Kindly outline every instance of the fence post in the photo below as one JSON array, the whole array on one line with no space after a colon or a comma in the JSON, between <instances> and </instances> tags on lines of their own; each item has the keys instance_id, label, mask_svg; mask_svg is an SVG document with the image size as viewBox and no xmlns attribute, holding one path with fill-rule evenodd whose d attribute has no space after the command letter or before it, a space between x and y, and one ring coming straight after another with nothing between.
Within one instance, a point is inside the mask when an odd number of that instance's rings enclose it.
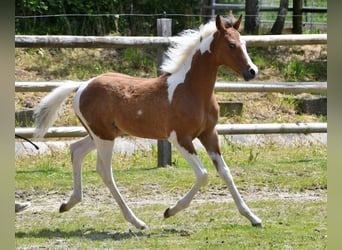
<instances>
[{"instance_id":1,"label":"fence post","mask_svg":"<svg viewBox=\"0 0 342 250\"><path fill-rule=\"evenodd\" d=\"M157 144L158 154L158 167L163 167L169 165L171 165L171 144L166 140L158 140ZM157 35L166 37L172 35L172 19L168 18L160 18L158 19L157 20ZM158 52L157 58L158 64L158 75L160 75L160 66L163 60L163 57L164 51L159 49Z\"/></svg>"}]
</instances>

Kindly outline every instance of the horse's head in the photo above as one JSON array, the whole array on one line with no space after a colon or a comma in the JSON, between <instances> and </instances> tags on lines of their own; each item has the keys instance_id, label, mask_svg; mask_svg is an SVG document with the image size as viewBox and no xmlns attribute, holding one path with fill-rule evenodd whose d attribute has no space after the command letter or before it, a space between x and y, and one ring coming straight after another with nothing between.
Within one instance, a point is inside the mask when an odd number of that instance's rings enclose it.
<instances>
[{"instance_id":1,"label":"horse's head","mask_svg":"<svg viewBox=\"0 0 342 250\"><path fill-rule=\"evenodd\" d=\"M252 62L247 52L245 40L241 39L240 34L238 31L242 19L242 15L237 19L233 18L229 20L224 19L217 15L216 18L216 23L217 31L215 35L216 44L217 48L218 62L220 65L224 65L230 68L243 77L247 81L254 78L258 74L258 69L256 65Z\"/></svg>"}]
</instances>

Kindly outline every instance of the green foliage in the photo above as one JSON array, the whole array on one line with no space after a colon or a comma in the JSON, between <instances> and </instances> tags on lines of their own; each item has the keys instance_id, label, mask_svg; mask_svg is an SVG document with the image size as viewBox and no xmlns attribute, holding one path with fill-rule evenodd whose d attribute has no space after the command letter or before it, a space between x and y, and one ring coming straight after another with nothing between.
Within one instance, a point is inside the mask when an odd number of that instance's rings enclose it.
<instances>
[{"instance_id":1,"label":"green foliage","mask_svg":"<svg viewBox=\"0 0 342 250\"><path fill-rule=\"evenodd\" d=\"M101 0L97 1L69 0L45 0L41 1L35 0L15 0L15 16L22 16L51 15L59 15L59 16L39 18L16 18L15 28L17 34L55 35L105 35L113 33L119 33L125 35L156 35L156 23L157 15L149 16L140 14L160 14L159 18L163 13L172 14L178 13L193 14L200 4L200 0L191 1L173 0L134 1L130 0ZM186 27L193 26L194 22L198 23L199 20L175 16L173 19L173 29L176 34ZM81 14L101 14L101 16L86 16ZM128 13L137 15L124 15ZM76 16L71 14L77 14Z\"/></svg>"},{"instance_id":2,"label":"green foliage","mask_svg":"<svg viewBox=\"0 0 342 250\"><path fill-rule=\"evenodd\" d=\"M304 81L308 78L310 78L314 80L315 81L320 81L323 79L327 79L327 69L321 66L326 65L326 62L303 62L298 60L294 60L289 62L285 67L285 64L283 69L284 75L284 77L286 81Z\"/></svg>"},{"instance_id":3,"label":"green foliage","mask_svg":"<svg viewBox=\"0 0 342 250\"><path fill-rule=\"evenodd\" d=\"M26 19L16 19L16 33L26 34L49 35L64 35L71 34L75 35L79 34L86 35L102 35L110 32L114 29L115 21L114 23L115 17L101 17L103 18L78 16L76 17L67 17L66 14L94 14L98 13L105 14L112 14L111 10L114 10L116 6L116 1L107 0L95 1L89 1L75 0L71 1L55 0L47 0L41 1L31 0L15 1L16 7L15 15L18 16L53 15L62 15L57 17L32 18Z\"/></svg>"},{"instance_id":4,"label":"green foliage","mask_svg":"<svg viewBox=\"0 0 342 250\"><path fill-rule=\"evenodd\" d=\"M55 35L106 35L110 34L133 35L156 35L156 19L162 17L164 12L172 16L173 22L173 35L189 27L195 27L203 22L202 17L190 15L199 15L203 2L200 0L185 1L181 0L104 0L92 1L74 0L15 0L15 15L19 17L22 16L28 16L51 15L47 17L23 18L16 18L15 23L16 34ZM323 23L327 22L327 13L315 13L311 14L303 13L303 20L308 20ZM259 14L262 20L272 22L276 19L277 12L263 12ZM316 27L303 27L304 33L321 33L322 31ZM307 4L307 6L328 6L325 0L317 0ZM244 4L246 1L238 0L232 1L220 1L220 3L240 4ZM265 6L276 6L278 2L265 0L262 4ZM227 15L229 10L222 9L215 12L222 15ZM266 33L271 29L265 25L260 33ZM291 23L292 17L289 13L286 18L287 22ZM234 15L244 14L244 11L234 11ZM95 16L87 16L88 13Z\"/></svg>"}]
</instances>

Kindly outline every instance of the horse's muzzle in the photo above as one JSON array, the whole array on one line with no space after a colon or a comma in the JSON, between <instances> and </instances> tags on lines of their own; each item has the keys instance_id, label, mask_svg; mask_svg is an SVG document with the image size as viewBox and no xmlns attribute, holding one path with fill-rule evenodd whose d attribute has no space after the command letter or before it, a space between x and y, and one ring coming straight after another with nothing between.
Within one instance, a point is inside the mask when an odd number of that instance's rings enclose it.
<instances>
[{"instance_id":1,"label":"horse's muzzle","mask_svg":"<svg viewBox=\"0 0 342 250\"><path fill-rule=\"evenodd\" d=\"M252 79L255 78L258 73L258 69L255 65L254 67L250 67L247 69L242 71L242 73L244 80L246 80L247 81Z\"/></svg>"}]
</instances>

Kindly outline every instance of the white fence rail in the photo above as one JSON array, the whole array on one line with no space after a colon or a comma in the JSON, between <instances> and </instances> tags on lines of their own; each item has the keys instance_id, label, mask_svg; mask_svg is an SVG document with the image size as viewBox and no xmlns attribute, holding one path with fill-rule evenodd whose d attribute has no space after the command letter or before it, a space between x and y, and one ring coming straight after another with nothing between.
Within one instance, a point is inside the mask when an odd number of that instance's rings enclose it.
<instances>
[{"instance_id":1,"label":"white fence rail","mask_svg":"<svg viewBox=\"0 0 342 250\"><path fill-rule=\"evenodd\" d=\"M181 37L154 37L114 36L50 36L22 35L15 35L15 47L36 48L41 48L45 47L54 48L119 48L138 47L142 48L155 47L164 47L169 46L176 42L181 42ZM327 34L302 34L294 35L271 35L253 36L255 35L242 36L246 41L247 46L255 47L260 46L296 45L319 44L327 44Z\"/></svg>"},{"instance_id":2,"label":"white fence rail","mask_svg":"<svg viewBox=\"0 0 342 250\"><path fill-rule=\"evenodd\" d=\"M296 133L327 133L327 123L280 123L278 124L218 124L216 128L219 134L273 134ZM82 137L88 134L84 127L80 126L69 126L67 127L51 127L45 136L46 138L65 137ZM23 136L27 138L32 138L34 132L34 128L16 128L15 131L16 134Z\"/></svg>"},{"instance_id":3,"label":"white fence rail","mask_svg":"<svg viewBox=\"0 0 342 250\"><path fill-rule=\"evenodd\" d=\"M215 91L218 92L271 92L290 93L294 94L301 93L326 94L327 90L327 82L276 82L272 83L264 82L243 82L245 83L237 82L217 82L215 85ZM49 92L53 89L64 84L71 83L76 81L51 81L47 82L27 81L19 81L15 83L15 92Z\"/></svg>"}]
</instances>

